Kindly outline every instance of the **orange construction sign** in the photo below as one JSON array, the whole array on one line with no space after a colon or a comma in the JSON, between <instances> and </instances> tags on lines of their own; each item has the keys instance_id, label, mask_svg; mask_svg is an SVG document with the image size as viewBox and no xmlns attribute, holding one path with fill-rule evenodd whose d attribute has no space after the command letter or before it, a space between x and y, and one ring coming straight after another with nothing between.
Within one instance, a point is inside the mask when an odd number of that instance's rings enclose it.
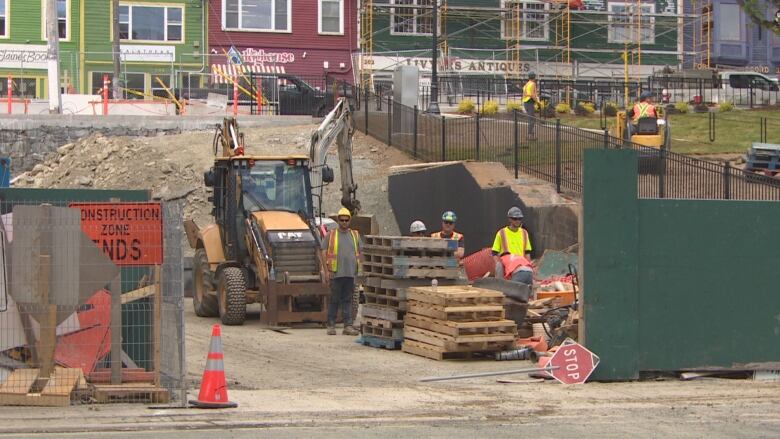
<instances>
[{"instance_id":1,"label":"orange construction sign","mask_svg":"<svg viewBox=\"0 0 780 439\"><path fill-rule=\"evenodd\" d=\"M77 208L81 210L81 229L116 265L157 265L163 263L163 241L162 237L163 227L161 203L116 203L108 202L106 203L71 203L70 208Z\"/></svg>"}]
</instances>

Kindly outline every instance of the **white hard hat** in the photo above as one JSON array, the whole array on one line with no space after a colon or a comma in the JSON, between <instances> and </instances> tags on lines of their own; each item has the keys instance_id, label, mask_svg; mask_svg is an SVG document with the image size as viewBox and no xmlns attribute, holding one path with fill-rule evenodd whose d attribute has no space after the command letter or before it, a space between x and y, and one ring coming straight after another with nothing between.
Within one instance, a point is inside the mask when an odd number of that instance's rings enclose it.
<instances>
[{"instance_id":1,"label":"white hard hat","mask_svg":"<svg viewBox=\"0 0 780 439\"><path fill-rule=\"evenodd\" d=\"M417 220L413 222L412 222L410 226L410 233L423 232L427 231L425 224L421 221Z\"/></svg>"}]
</instances>

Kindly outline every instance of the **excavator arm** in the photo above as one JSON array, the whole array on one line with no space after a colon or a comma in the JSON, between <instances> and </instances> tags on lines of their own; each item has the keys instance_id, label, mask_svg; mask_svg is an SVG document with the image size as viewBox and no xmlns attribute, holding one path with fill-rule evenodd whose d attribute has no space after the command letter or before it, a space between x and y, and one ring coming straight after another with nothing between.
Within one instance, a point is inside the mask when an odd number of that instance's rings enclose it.
<instances>
[{"instance_id":1,"label":"excavator arm","mask_svg":"<svg viewBox=\"0 0 780 439\"><path fill-rule=\"evenodd\" d=\"M341 177L341 189L342 195L341 204L348 209L355 215L360 211L360 203L356 196L357 185L353 179L352 140L354 129L352 125L352 118L348 103L345 98L340 98L334 108L325 118L316 130L312 133L310 142L311 174L311 181L312 189L318 189L321 197L324 183L323 174L332 172L326 163L327 151L335 140L338 148L339 166Z\"/></svg>"}]
</instances>

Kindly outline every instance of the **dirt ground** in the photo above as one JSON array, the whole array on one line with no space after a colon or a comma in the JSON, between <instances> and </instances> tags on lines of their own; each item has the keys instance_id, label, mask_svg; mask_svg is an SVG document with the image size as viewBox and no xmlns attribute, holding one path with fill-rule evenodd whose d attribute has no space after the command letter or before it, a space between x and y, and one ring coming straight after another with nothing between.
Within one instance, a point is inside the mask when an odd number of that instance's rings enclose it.
<instances>
[{"instance_id":1,"label":"dirt ground","mask_svg":"<svg viewBox=\"0 0 780 439\"><path fill-rule=\"evenodd\" d=\"M528 361L500 362L491 360L471 361L436 361L396 351L366 347L355 343L355 338L341 335L327 336L322 328L293 329L277 332L264 328L254 313L244 326L222 328L226 372L232 398L247 410L262 410L266 417L345 418L392 422L400 425L422 419L479 420L486 423L549 423L551 429L558 424L590 426L619 437L701 437L702 428L715 437L740 436L739 432L762 432L780 434L780 382L771 383L742 380L708 379L684 382L675 379L624 383L590 383L580 386L570 386L530 379L524 375L503 376L512 383L499 383L497 377L422 384L417 379L424 377L524 368L532 365ZM196 390L205 364L211 327L218 319L197 318L192 311L191 300L185 302L188 379ZM698 434L691 436L683 434L687 427Z\"/></svg>"}]
</instances>

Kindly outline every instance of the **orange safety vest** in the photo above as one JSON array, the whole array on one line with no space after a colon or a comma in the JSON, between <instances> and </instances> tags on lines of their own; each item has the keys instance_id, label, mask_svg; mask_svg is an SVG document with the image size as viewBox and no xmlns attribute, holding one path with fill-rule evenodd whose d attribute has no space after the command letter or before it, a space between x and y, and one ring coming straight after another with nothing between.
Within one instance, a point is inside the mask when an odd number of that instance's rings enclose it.
<instances>
[{"instance_id":1,"label":"orange safety vest","mask_svg":"<svg viewBox=\"0 0 780 439\"><path fill-rule=\"evenodd\" d=\"M329 240L328 248L326 256L326 262L332 272L337 272L338 266L338 250L339 242L338 235L340 230L336 229L331 232ZM358 244L359 236L357 230L347 229L352 234L353 238L354 249L359 271L360 263L360 256Z\"/></svg>"},{"instance_id":2,"label":"orange safety vest","mask_svg":"<svg viewBox=\"0 0 780 439\"><path fill-rule=\"evenodd\" d=\"M633 109L633 119L636 123L640 118L649 117L657 117L654 105L643 102L639 102L641 103L636 103Z\"/></svg>"},{"instance_id":3,"label":"orange safety vest","mask_svg":"<svg viewBox=\"0 0 780 439\"><path fill-rule=\"evenodd\" d=\"M453 235L452 236L448 238L444 238L441 231L433 233L431 235L432 239L433 238L452 239L460 241L463 237L463 235L457 232L453 231Z\"/></svg>"},{"instance_id":4,"label":"orange safety vest","mask_svg":"<svg viewBox=\"0 0 780 439\"><path fill-rule=\"evenodd\" d=\"M510 253L508 245L508 240L506 235L506 231L509 227L502 227L499 232L501 243L502 254ZM522 232L523 232L522 253L520 256L524 256L526 246L528 242L528 231L521 227Z\"/></svg>"}]
</instances>

